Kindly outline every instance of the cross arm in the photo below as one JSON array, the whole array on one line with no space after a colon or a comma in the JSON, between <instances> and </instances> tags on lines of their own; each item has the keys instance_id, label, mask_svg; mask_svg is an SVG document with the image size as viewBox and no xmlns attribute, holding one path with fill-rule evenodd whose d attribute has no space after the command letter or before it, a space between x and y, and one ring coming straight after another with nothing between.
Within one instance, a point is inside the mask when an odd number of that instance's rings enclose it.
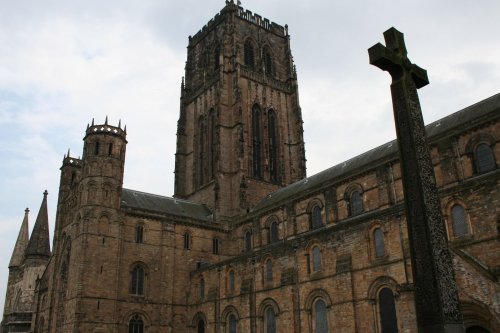
<instances>
[{"instance_id":1,"label":"cross arm","mask_svg":"<svg viewBox=\"0 0 500 333\"><path fill-rule=\"evenodd\" d=\"M394 53L394 52L388 49L380 43L375 44L375 45L368 49L369 57L370 64L371 64L385 71L388 71L394 79L398 78L402 74L402 70L401 61Z\"/></svg>"}]
</instances>

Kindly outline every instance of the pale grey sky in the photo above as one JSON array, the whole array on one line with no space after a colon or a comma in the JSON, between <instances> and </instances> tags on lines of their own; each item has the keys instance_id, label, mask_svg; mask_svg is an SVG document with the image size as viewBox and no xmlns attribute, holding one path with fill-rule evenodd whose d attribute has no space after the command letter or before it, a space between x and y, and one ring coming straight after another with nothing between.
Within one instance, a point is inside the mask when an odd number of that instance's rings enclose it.
<instances>
[{"instance_id":1,"label":"pale grey sky","mask_svg":"<svg viewBox=\"0 0 500 333\"><path fill-rule=\"evenodd\" d=\"M76 158L81 154L85 127L93 118L102 123L107 114L111 124L127 124L128 140L124 187L169 196L173 194L173 179L176 123L179 109L180 84L183 73L188 36L193 35L224 6L224 0L152 0L62 1L1 0L0 6L0 175L0 312L3 308L9 260L26 207L31 208L30 229L34 223L44 190L49 190L49 226L53 229L61 160L69 147ZM499 1L433 0L408 1L394 0L342 1L320 0L251 0L243 2L243 7L282 25L288 24L295 63L297 67L304 122L308 176L395 138L389 87L390 75L368 64L367 49L378 42L383 42L383 32L393 26L405 34L410 60L429 71L430 84L419 91L425 121L431 122L499 92L500 80Z\"/></svg>"}]
</instances>

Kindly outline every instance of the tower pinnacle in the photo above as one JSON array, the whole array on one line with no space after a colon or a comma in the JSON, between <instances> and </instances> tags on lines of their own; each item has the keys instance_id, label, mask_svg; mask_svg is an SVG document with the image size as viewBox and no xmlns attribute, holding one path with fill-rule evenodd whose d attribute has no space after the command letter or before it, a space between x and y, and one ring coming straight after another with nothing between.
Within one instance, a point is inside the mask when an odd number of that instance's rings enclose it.
<instances>
[{"instance_id":1,"label":"tower pinnacle","mask_svg":"<svg viewBox=\"0 0 500 333\"><path fill-rule=\"evenodd\" d=\"M23 261L26 249L29 239L29 235L28 228L29 230L28 222L29 208L25 208L25 213L19 233L17 239L9 264L9 268L13 267L17 267L21 265Z\"/></svg>"}]
</instances>

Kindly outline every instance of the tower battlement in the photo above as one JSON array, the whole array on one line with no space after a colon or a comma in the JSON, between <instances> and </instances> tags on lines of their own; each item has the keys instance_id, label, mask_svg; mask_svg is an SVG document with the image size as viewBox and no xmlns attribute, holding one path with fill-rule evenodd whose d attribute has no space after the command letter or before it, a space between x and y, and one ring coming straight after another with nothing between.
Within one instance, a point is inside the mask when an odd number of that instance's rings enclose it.
<instances>
[{"instance_id":1,"label":"tower battlement","mask_svg":"<svg viewBox=\"0 0 500 333\"><path fill-rule=\"evenodd\" d=\"M106 119L105 124L97 125L94 124L94 120L93 119L92 124L87 126L86 133L84 140L90 135L103 134L111 135L121 137L122 137L125 141L127 132L126 131L126 125L124 129L121 128L121 122L116 126L108 125L107 116Z\"/></svg>"},{"instance_id":2,"label":"tower battlement","mask_svg":"<svg viewBox=\"0 0 500 333\"><path fill-rule=\"evenodd\" d=\"M68 155L70 154L66 155L65 155L63 159L63 166L70 166L81 167L83 162L82 161L81 159L75 158Z\"/></svg>"},{"instance_id":3,"label":"tower battlement","mask_svg":"<svg viewBox=\"0 0 500 333\"><path fill-rule=\"evenodd\" d=\"M247 10L240 6L235 4L233 0L226 1L226 6L218 13L193 36L189 36L189 45L193 45L203 38L207 32L211 31L215 26L222 22L225 17L226 13L234 12L236 16L250 23L254 24L279 36L284 37L288 35L288 31L287 26L284 27L249 10Z\"/></svg>"}]
</instances>

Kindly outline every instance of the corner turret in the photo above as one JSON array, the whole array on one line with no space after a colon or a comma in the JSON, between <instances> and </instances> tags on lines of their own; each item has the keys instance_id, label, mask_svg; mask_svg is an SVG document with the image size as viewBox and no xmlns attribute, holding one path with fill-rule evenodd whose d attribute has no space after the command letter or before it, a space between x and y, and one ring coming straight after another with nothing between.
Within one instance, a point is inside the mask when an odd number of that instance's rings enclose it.
<instances>
[{"instance_id":1,"label":"corner turret","mask_svg":"<svg viewBox=\"0 0 500 333\"><path fill-rule=\"evenodd\" d=\"M126 127L121 129L121 120L117 127L109 125L107 116L104 125L95 125L93 120L91 125L87 127L86 134L84 138L84 147L82 161L83 170L80 183L81 199L81 206L88 206L97 205L105 207L117 209L120 205L120 200L123 180L126 144Z\"/></svg>"}]
</instances>

